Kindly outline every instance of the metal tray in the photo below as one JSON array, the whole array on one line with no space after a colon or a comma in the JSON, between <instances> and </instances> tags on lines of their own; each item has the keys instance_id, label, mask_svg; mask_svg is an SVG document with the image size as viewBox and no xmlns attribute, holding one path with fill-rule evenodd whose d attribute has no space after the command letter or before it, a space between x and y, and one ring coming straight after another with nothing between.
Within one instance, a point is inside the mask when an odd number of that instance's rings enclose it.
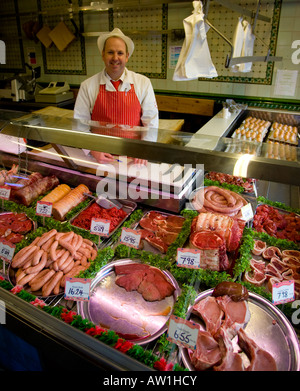
<instances>
[{"instance_id":1,"label":"metal tray","mask_svg":"<svg viewBox=\"0 0 300 391\"><path fill-rule=\"evenodd\" d=\"M249 310L251 314L250 320L244 328L247 334L251 338L262 348L266 350L272 355L276 362L278 371L300 371L300 347L296 332L284 314L275 306L261 296L249 291ZM195 369L191 363L188 349L184 348L180 348L180 356L185 367L192 371ZM199 294L193 303L195 304L213 293L213 288ZM192 305L188 310L187 319L190 318L199 323L201 328L206 329L201 319L191 314ZM233 340L234 351L239 352L240 350L237 344L237 335ZM241 352L244 363L247 363L247 358L245 354Z\"/></svg>"},{"instance_id":2,"label":"metal tray","mask_svg":"<svg viewBox=\"0 0 300 391\"><path fill-rule=\"evenodd\" d=\"M293 213L299 218L300 218L300 214L295 213L281 208L279 208L275 206L269 205L265 203L261 202L258 202L255 209L254 210L254 216L256 215L256 211L259 206L265 205L273 208L282 214L282 215L287 214ZM253 221L252 220L251 229L252 227L254 231L255 229L253 225ZM293 242L296 243L299 247L300 242ZM280 239L275 237L269 234L267 235L274 237L276 239Z\"/></svg>"},{"instance_id":3,"label":"metal tray","mask_svg":"<svg viewBox=\"0 0 300 391\"><path fill-rule=\"evenodd\" d=\"M113 261L101 269L97 275L92 281L90 289L90 301L77 302L77 311L83 318L88 319L95 324L101 326L101 320L103 323L103 316L100 312L104 305L107 304L112 316L120 323L116 326L122 328L123 337L140 345L144 345L156 339L167 330L167 322L173 310L173 307L180 292L180 288L172 275L166 271L163 272L175 288L174 294L160 301L152 302L148 302L144 300L141 294L136 291L128 292L114 283L116 277L113 266L134 263L139 263L130 259L123 259ZM129 320L132 327L132 333L125 333L124 323L127 327ZM137 330L141 330L141 335L134 334ZM113 330L115 328L109 327Z\"/></svg>"},{"instance_id":4,"label":"metal tray","mask_svg":"<svg viewBox=\"0 0 300 391\"><path fill-rule=\"evenodd\" d=\"M2 216L9 215L14 214L12 215L18 214L22 214L24 213L26 215L27 219L31 221L32 225L32 229L28 232L25 234L24 235L25 240L27 236L30 232L31 232L36 230L37 226L37 223L29 217L27 215L25 212L13 212L7 211L9 212L4 212L0 213L0 217Z\"/></svg>"},{"instance_id":5,"label":"metal tray","mask_svg":"<svg viewBox=\"0 0 300 391\"><path fill-rule=\"evenodd\" d=\"M33 291L31 290L29 285L27 284L22 288L26 291L42 299L58 297L64 294L64 288L60 287L60 291L58 295L50 294L52 295L47 296L43 296L42 293L42 289L41 289L37 291ZM15 277L15 273L16 273L18 269L13 268L12 269L11 264L9 264L8 271L8 278L12 285L15 286L16 284ZM96 244L93 244L94 248L97 250L98 250Z\"/></svg>"},{"instance_id":6,"label":"metal tray","mask_svg":"<svg viewBox=\"0 0 300 391\"><path fill-rule=\"evenodd\" d=\"M138 205L134 202L129 200L121 200L120 198L119 202L123 205L122 209L127 213L127 215L116 227L113 231L109 233L109 235L104 237L104 239L106 239L110 238L113 234L124 222L136 208L137 206ZM72 223L78 216L95 202L93 199L85 208L81 210L69 221L71 225L73 225ZM90 232L87 230L74 225L74 227L75 227L85 232Z\"/></svg>"}]
</instances>

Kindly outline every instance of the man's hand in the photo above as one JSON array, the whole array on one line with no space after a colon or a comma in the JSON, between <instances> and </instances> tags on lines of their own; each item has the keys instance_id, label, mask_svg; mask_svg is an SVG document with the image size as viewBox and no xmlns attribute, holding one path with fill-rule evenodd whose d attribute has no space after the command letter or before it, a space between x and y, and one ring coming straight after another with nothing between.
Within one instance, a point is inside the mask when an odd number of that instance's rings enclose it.
<instances>
[{"instance_id":1,"label":"man's hand","mask_svg":"<svg viewBox=\"0 0 300 391\"><path fill-rule=\"evenodd\" d=\"M91 151L91 155L100 163L105 163L114 161L114 156L108 153L95 151Z\"/></svg>"}]
</instances>

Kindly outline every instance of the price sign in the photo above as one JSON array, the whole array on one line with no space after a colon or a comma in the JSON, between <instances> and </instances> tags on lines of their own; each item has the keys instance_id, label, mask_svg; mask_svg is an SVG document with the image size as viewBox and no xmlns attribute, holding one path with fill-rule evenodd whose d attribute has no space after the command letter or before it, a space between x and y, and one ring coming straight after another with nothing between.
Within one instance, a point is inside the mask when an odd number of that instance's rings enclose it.
<instances>
[{"instance_id":1,"label":"price sign","mask_svg":"<svg viewBox=\"0 0 300 391\"><path fill-rule=\"evenodd\" d=\"M167 337L169 341L181 346L194 350L196 349L196 345L198 336L199 329L199 325L193 322L171 315L169 322Z\"/></svg>"},{"instance_id":2,"label":"price sign","mask_svg":"<svg viewBox=\"0 0 300 391\"><path fill-rule=\"evenodd\" d=\"M89 279L79 278L67 277L66 279L65 290L64 298L67 300L82 301L89 301L90 295L90 290L91 280Z\"/></svg>"},{"instance_id":3,"label":"price sign","mask_svg":"<svg viewBox=\"0 0 300 391\"><path fill-rule=\"evenodd\" d=\"M196 249L177 248L177 266L182 267L195 269L199 269L200 267L200 259L201 251Z\"/></svg>"},{"instance_id":4,"label":"price sign","mask_svg":"<svg viewBox=\"0 0 300 391\"><path fill-rule=\"evenodd\" d=\"M36 207L36 215L47 217L50 217L52 213L52 204L51 202L39 201L38 200Z\"/></svg>"},{"instance_id":5,"label":"price sign","mask_svg":"<svg viewBox=\"0 0 300 391\"><path fill-rule=\"evenodd\" d=\"M294 301L295 297L294 290L294 280L286 280L288 281L283 281L272 285L272 301L274 305L283 304L292 301Z\"/></svg>"},{"instance_id":6,"label":"price sign","mask_svg":"<svg viewBox=\"0 0 300 391\"><path fill-rule=\"evenodd\" d=\"M110 220L98 218L92 218L91 223L90 233L102 236L108 236L110 231Z\"/></svg>"},{"instance_id":7,"label":"price sign","mask_svg":"<svg viewBox=\"0 0 300 391\"><path fill-rule=\"evenodd\" d=\"M1 258L6 261L10 262L12 259L14 255L15 247L15 245L6 240L2 238L0 238L0 258Z\"/></svg>"},{"instance_id":8,"label":"price sign","mask_svg":"<svg viewBox=\"0 0 300 391\"><path fill-rule=\"evenodd\" d=\"M122 230L121 234L120 243L124 244L130 247L133 247L137 249L139 248L139 246L141 238L141 233L140 233L137 231L129 228L123 227Z\"/></svg>"},{"instance_id":9,"label":"price sign","mask_svg":"<svg viewBox=\"0 0 300 391\"><path fill-rule=\"evenodd\" d=\"M0 186L0 199L7 200L9 200L10 196L11 188L8 186Z\"/></svg>"},{"instance_id":10,"label":"price sign","mask_svg":"<svg viewBox=\"0 0 300 391\"><path fill-rule=\"evenodd\" d=\"M247 203L246 205L241 208L242 220L246 221L246 222L252 219L253 217L253 211L252 207L250 203Z\"/></svg>"}]
</instances>

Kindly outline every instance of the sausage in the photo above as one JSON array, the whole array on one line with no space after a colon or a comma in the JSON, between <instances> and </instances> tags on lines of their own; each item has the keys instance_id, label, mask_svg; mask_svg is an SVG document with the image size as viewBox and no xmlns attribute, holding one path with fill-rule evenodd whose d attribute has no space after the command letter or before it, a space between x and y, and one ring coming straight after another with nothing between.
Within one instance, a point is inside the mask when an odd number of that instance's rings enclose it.
<instances>
[{"instance_id":1,"label":"sausage","mask_svg":"<svg viewBox=\"0 0 300 391\"><path fill-rule=\"evenodd\" d=\"M44 252L44 250L42 249L37 249L33 255L33 258L31 263L33 267L34 266L35 266L39 263L42 256Z\"/></svg>"},{"instance_id":2,"label":"sausage","mask_svg":"<svg viewBox=\"0 0 300 391\"><path fill-rule=\"evenodd\" d=\"M213 291L212 296L216 297L221 296L228 295L232 300L236 302L238 301L247 300L249 296L247 288L244 285L234 282L227 281L223 281L216 286Z\"/></svg>"},{"instance_id":3,"label":"sausage","mask_svg":"<svg viewBox=\"0 0 300 391\"><path fill-rule=\"evenodd\" d=\"M55 261L57 259L56 250L58 246L59 242L56 240L55 240L52 245L51 244L49 255L50 253L50 259L51 257L52 261Z\"/></svg>"},{"instance_id":4,"label":"sausage","mask_svg":"<svg viewBox=\"0 0 300 391\"><path fill-rule=\"evenodd\" d=\"M21 267L35 251L38 247L35 245L29 245L21 256L16 258L15 256L13 259L11 265L14 268Z\"/></svg>"},{"instance_id":5,"label":"sausage","mask_svg":"<svg viewBox=\"0 0 300 391\"><path fill-rule=\"evenodd\" d=\"M74 265L74 266L68 273L64 274L63 278L61 280L61 287L65 287L66 279L66 277L73 277L77 275L80 271L85 269L85 267L80 264L78 265Z\"/></svg>"},{"instance_id":6,"label":"sausage","mask_svg":"<svg viewBox=\"0 0 300 391\"><path fill-rule=\"evenodd\" d=\"M62 233L64 234L59 238L65 240L67 242L71 241L75 235L76 234L72 231L66 233Z\"/></svg>"},{"instance_id":7,"label":"sausage","mask_svg":"<svg viewBox=\"0 0 300 391\"><path fill-rule=\"evenodd\" d=\"M22 277L19 281L18 285L22 285L23 286L30 282L38 273L32 273L30 274L26 274L23 278Z\"/></svg>"},{"instance_id":8,"label":"sausage","mask_svg":"<svg viewBox=\"0 0 300 391\"><path fill-rule=\"evenodd\" d=\"M70 255L70 253L66 250L62 250L64 251L62 255L58 258L56 262L57 262L58 268L60 269L61 267Z\"/></svg>"},{"instance_id":9,"label":"sausage","mask_svg":"<svg viewBox=\"0 0 300 391\"><path fill-rule=\"evenodd\" d=\"M53 270L49 270L48 268L47 274L46 272L43 276L36 280L34 284L32 282L31 286L31 290L33 291L37 291L40 290L45 283L55 274L55 271Z\"/></svg>"},{"instance_id":10,"label":"sausage","mask_svg":"<svg viewBox=\"0 0 300 391\"><path fill-rule=\"evenodd\" d=\"M49 296L58 282L59 281L61 280L63 276L63 272L61 271L57 271L46 284L43 285L42 290L42 296L45 297Z\"/></svg>"},{"instance_id":11,"label":"sausage","mask_svg":"<svg viewBox=\"0 0 300 391\"><path fill-rule=\"evenodd\" d=\"M75 263L75 262L72 256L70 256L66 261L62 267L61 266L61 270L66 274L67 273L74 267Z\"/></svg>"},{"instance_id":12,"label":"sausage","mask_svg":"<svg viewBox=\"0 0 300 391\"><path fill-rule=\"evenodd\" d=\"M26 275L25 271L20 268L15 275L16 283L16 285L18 285L20 280Z\"/></svg>"},{"instance_id":13,"label":"sausage","mask_svg":"<svg viewBox=\"0 0 300 391\"><path fill-rule=\"evenodd\" d=\"M72 246L70 242L66 241L62 238L60 239L58 240L60 241L58 241L60 245L70 252L70 253L73 257L75 253L75 250L73 246Z\"/></svg>"},{"instance_id":14,"label":"sausage","mask_svg":"<svg viewBox=\"0 0 300 391\"><path fill-rule=\"evenodd\" d=\"M48 240L57 233L57 230L55 229L53 229L48 232L43 234L38 243L37 242L37 246L41 247L43 244L47 242L47 240Z\"/></svg>"},{"instance_id":15,"label":"sausage","mask_svg":"<svg viewBox=\"0 0 300 391\"><path fill-rule=\"evenodd\" d=\"M47 273L48 273L49 269L45 269L45 267L43 270L38 273L37 274L29 283L29 285L31 285L35 283L38 279L42 277Z\"/></svg>"},{"instance_id":16,"label":"sausage","mask_svg":"<svg viewBox=\"0 0 300 391\"><path fill-rule=\"evenodd\" d=\"M209 186L205 188L204 189L204 199L206 199L207 193L210 192L214 192L225 198L229 207L234 206L236 202L235 201L234 195L231 193L234 193L226 189L221 188L217 186Z\"/></svg>"},{"instance_id":17,"label":"sausage","mask_svg":"<svg viewBox=\"0 0 300 391\"><path fill-rule=\"evenodd\" d=\"M36 266L32 266L28 268L25 270L27 274L36 273L40 272L45 266L47 262L47 253L45 252L43 252L42 257L40 261Z\"/></svg>"},{"instance_id":18,"label":"sausage","mask_svg":"<svg viewBox=\"0 0 300 391\"><path fill-rule=\"evenodd\" d=\"M53 236L45 242L41 247L43 250L48 252L51 246L55 240L55 236Z\"/></svg>"}]
</instances>

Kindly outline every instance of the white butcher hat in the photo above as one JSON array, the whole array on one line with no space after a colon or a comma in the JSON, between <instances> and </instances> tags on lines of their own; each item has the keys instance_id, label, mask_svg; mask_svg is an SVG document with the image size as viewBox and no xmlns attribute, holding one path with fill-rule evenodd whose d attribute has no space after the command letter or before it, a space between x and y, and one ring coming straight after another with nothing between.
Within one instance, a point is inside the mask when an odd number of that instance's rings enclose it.
<instances>
[{"instance_id":1,"label":"white butcher hat","mask_svg":"<svg viewBox=\"0 0 300 391\"><path fill-rule=\"evenodd\" d=\"M132 40L127 36L123 34L123 33L119 28L115 28L113 31L109 32L105 32L100 35L97 40L97 45L100 52L102 55L102 53L106 40L111 37L116 37L120 38L126 43L129 55L129 57L131 56L134 50L134 44Z\"/></svg>"}]
</instances>

